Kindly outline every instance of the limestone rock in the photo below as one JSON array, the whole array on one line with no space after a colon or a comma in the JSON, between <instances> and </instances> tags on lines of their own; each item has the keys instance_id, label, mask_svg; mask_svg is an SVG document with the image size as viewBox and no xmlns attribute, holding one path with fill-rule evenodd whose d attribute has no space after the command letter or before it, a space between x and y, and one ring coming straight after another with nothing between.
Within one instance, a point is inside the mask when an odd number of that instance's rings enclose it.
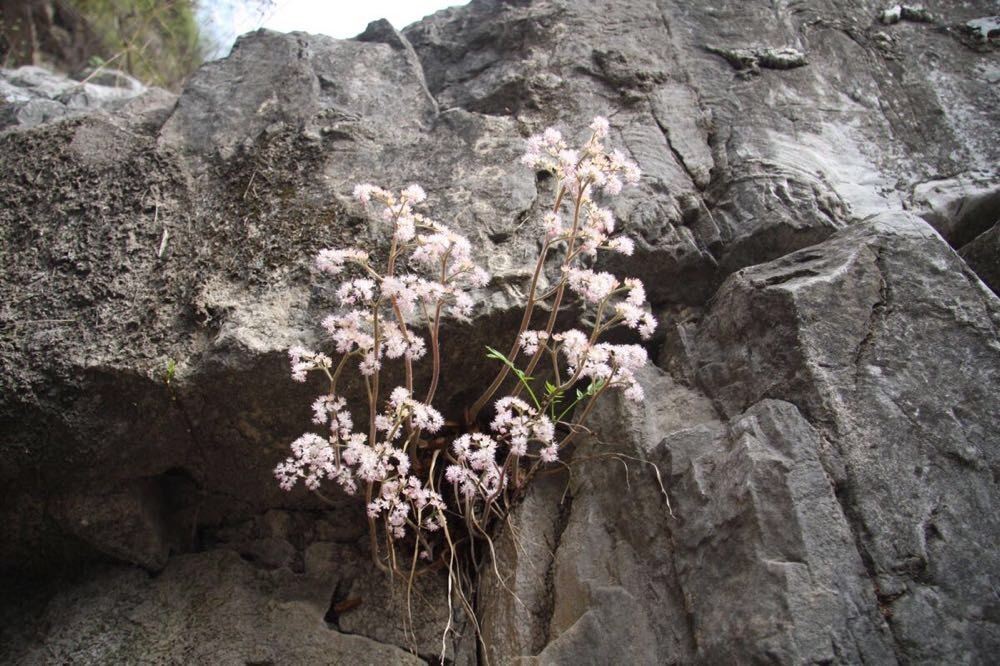
<instances>
[{"instance_id":1,"label":"limestone rock","mask_svg":"<svg viewBox=\"0 0 1000 666\"><path fill-rule=\"evenodd\" d=\"M54 74L43 68L29 65L14 69L0 69L0 131L13 127L28 128L69 115L105 110L113 111L119 109L132 99L146 94L157 95L170 95L158 89L149 89L133 78L121 72L110 70L79 82Z\"/></svg>"},{"instance_id":2,"label":"limestone rock","mask_svg":"<svg viewBox=\"0 0 1000 666\"><path fill-rule=\"evenodd\" d=\"M493 660L715 663L722 661L935 663L990 658L997 646L996 470L997 300L971 272L990 282L1000 178L1000 96L989 0L927 3L932 22L878 23L883 4L835 0L786 3L560 0L474 0L401 30L377 21L356 40L260 31L243 37L229 58L204 65L178 96L101 75L81 84L31 68L0 73L0 252L0 570L16 575L72 570L79 574L31 613L4 622L4 661L130 661L138 648L174 661L356 660L356 649L371 649L380 661L409 659L399 597L366 565L364 508L337 495L332 509L307 493L283 494L271 474L292 440L309 426L309 404L323 386L290 382L285 351L293 343L320 344L316 325L334 300L310 264L318 248L353 244L381 249L385 231L349 197L355 182L425 186L433 214L466 234L494 276L472 323L447 322L439 407L454 418L496 368L479 351L514 333L553 180L518 166L527 135L553 124L574 137L597 113L611 119L611 137L645 172L640 187L613 204L618 226L638 243L635 257L600 260L596 267L642 278L664 327L649 349L665 371L649 370L645 409L608 404L594 421L600 440L581 442L565 502L559 480L537 489L513 520L519 534L500 535L501 570L481 580L481 610ZM412 638L427 659L440 651L442 579L420 590L431 603ZM444 650L457 664L473 661L478 651L467 626ZM211 616L206 598L231 613L192 631L181 615ZM747 77L705 46L754 61L760 73ZM140 624L103 627L101 617L127 617L137 607ZM155 580L121 562L164 571ZM282 637L282 612L297 626Z\"/></svg>"},{"instance_id":3,"label":"limestone rock","mask_svg":"<svg viewBox=\"0 0 1000 666\"><path fill-rule=\"evenodd\" d=\"M1000 295L1000 221L992 227L961 248L959 253L969 266L996 294Z\"/></svg>"},{"instance_id":4,"label":"limestone rock","mask_svg":"<svg viewBox=\"0 0 1000 666\"><path fill-rule=\"evenodd\" d=\"M1000 631L990 615L989 590L1000 566L995 551L980 538L998 530L996 507L1000 501L993 478L998 465L995 434L999 429L996 386L1000 378L999 303L928 225L906 214L886 214L842 232L823 244L733 275L724 285L699 330L696 351L699 382L726 415L736 415L762 398L792 401L828 439L820 458L832 479L897 644L897 657L906 661L947 661L972 652L985 655L1000 642Z\"/></svg>"},{"instance_id":5,"label":"limestone rock","mask_svg":"<svg viewBox=\"0 0 1000 666\"><path fill-rule=\"evenodd\" d=\"M154 480L145 479L126 483L121 487L101 493L64 496L55 500L49 511L64 530L88 543L98 550L118 559L140 565L152 571L158 571L165 565L169 554L170 537L166 522L166 509L161 486Z\"/></svg>"},{"instance_id":6,"label":"limestone rock","mask_svg":"<svg viewBox=\"0 0 1000 666\"><path fill-rule=\"evenodd\" d=\"M38 614L34 624L23 615L16 625L4 621L0 655L5 663L38 663L67 662L93 664L108 663L310 663L421 664L426 662L399 648L383 645L362 636L343 634L324 622L325 605L297 594L287 571L262 572L226 550L174 558L160 576L153 578L134 568L113 567L82 585L57 593ZM29 593L15 608L38 609Z\"/></svg>"}]
</instances>

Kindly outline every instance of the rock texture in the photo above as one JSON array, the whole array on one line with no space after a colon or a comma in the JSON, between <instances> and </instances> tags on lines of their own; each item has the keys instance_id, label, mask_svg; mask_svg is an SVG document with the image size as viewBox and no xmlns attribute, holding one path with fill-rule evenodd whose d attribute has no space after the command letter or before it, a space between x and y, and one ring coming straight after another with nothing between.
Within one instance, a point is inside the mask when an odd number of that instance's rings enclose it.
<instances>
[{"instance_id":1,"label":"rock texture","mask_svg":"<svg viewBox=\"0 0 1000 666\"><path fill-rule=\"evenodd\" d=\"M0 102L4 103L0 117L0 130L15 127L26 128L67 116L83 114L103 109L114 110L130 105L155 103L159 100L173 100L170 94L158 89L148 89L134 78L115 70L106 70L79 81L70 80L36 66L23 66L14 70L0 69ZM140 102L131 101L137 97L141 98Z\"/></svg>"},{"instance_id":2,"label":"rock texture","mask_svg":"<svg viewBox=\"0 0 1000 666\"><path fill-rule=\"evenodd\" d=\"M228 58L202 66L179 95L97 80L81 84L25 67L0 75L0 369L0 567L11 579L33 581L3 596L3 662L216 661L227 663L400 662L437 659L446 618L441 580L426 579L418 626L407 627L399 596L366 563L363 512L347 497L326 508L308 495L280 493L270 474L290 440L307 428L313 387L289 382L284 351L291 343L310 343L332 296L309 266L316 249L351 242L378 248L384 234L347 196L355 182L425 185L433 212L466 233L494 275L472 324L450 322L444 336L475 350L513 331L551 182L517 164L526 136L553 123L574 132L599 113L611 118L612 136L643 168L642 185L614 205L620 224L637 242L636 256L603 267L643 278L662 322L642 409L609 402L595 417L596 436L578 447L571 475L538 484L499 542L497 570L484 576L477 598L486 645L477 647L468 626L445 641L445 657L456 662L609 663L987 663L1000 646L997 540L1000 350L995 249L1000 214L998 48L990 21L992 2L927 2L919 18L867 0L813 0L788 6L764 2L476 0L398 31L382 20L353 40L261 31L243 37ZM439 407L454 417L491 369L484 358L448 345Z\"/></svg>"},{"instance_id":3,"label":"rock texture","mask_svg":"<svg viewBox=\"0 0 1000 666\"><path fill-rule=\"evenodd\" d=\"M341 633L325 624L321 607L328 601L304 588L301 580L286 569L263 574L231 552L219 551L173 558L164 573L153 580L140 570L116 568L93 574L86 582L55 595L40 612L36 621L52 627L41 646L18 634L26 618L16 618L14 631L8 631L5 661L20 663L310 663L421 664L425 662L404 651L361 636Z\"/></svg>"}]
</instances>

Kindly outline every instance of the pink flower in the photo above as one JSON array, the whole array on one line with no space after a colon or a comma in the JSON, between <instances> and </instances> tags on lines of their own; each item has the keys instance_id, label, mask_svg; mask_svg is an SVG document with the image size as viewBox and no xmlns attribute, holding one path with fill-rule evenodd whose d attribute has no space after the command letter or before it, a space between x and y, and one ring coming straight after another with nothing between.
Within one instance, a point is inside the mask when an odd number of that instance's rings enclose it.
<instances>
[{"instance_id":1,"label":"pink flower","mask_svg":"<svg viewBox=\"0 0 1000 666\"><path fill-rule=\"evenodd\" d=\"M415 204L422 202L426 199L426 193L420 185L416 184L412 184L401 191L401 198L408 203Z\"/></svg>"},{"instance_id":2,"label":"pink flower","mask_svg":"<svg viewBox=\"0 0 1000 666\"><path fill-rule=\"evenodd\" d=\"M608 297L619 285L618 281L612 274L605 272L597 273L589 269L569 269L568 274L568 281L569 287L586 301L592 303L598 303Z\"/></svg>"},{"instance_id":3,"label":"pink flower","mask_svg":"<svg viewBox=\"0 0 1000 666\"><path fill-rule=\"evenodd\" d=\"M319 270L325 272L335 275L340 273L343 269L345 263L349 261L360 263L364 263L368 258L368 253L360 250L352 249L345 250L331 249L324 249L319 252L316 258L316 265Z\"/></svg>"},{"instance_id":4,"label":"pink flower","mask_svg":"<svg viewBox=\"0 0 1000 666\"><path fill-rule=\"evenodd\" d=\"M388 193L380 188L371 184L364 183L366 184L359 184L354 187L353 194L354 198L365 205L369 204L374 195L380 198L385 197Z\"/></svg>"},{"instance_id":5,"label":"pink flower","mask_svg":"<svg viewBox=\"0 0 1000 666\"><path fill-rule=\"evenodd\" d=\"M618 237L610 240L608 244L609 249L627 256L633 256L635 246L632 240L623 236Z\"/></svg>"},{"instance_id":6,"label":"pink flower","mask_svg":"<svg viewBox=\"0 0 1000 666\"><path fill-rule=\"evenodd\" d=\"M609 122L607 118L600 116L596 116L589 127L593 132L595 137L599 139L607 136L609 131Z\"/></svg>"}]
</instances>

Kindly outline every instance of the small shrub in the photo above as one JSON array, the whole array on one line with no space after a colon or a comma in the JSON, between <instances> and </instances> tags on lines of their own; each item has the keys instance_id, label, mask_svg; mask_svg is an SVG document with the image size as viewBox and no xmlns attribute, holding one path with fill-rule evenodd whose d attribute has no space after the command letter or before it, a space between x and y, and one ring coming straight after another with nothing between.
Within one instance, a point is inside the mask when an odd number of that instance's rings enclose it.
<instances>
[{"instance_id":1,"label":"small shrub","mask_svg":"<svg viewBox=\"0 0 1000 666\"><path fill-rule=\"evenodd\" d=\"M395 193L367 184L356 186L354 196L384 225L390 245L386 262L377 264L365 250L354 248L321 250L315 261L320 272L342 278L335 293L342 307L321 322L333 346L333 354L296 347L290 350L293 380L305 381L308 373L321 373L329 382L328 391L313 402L313 421L323 433L306 433L291 444L292 454L274 470L283 489L290 490L299 482L319 493L324 484L334 484L346 493L363 495L367 507L372 558L381 570L410 582L425 569L446 568L452 597L476 622L470 598L472 581L491 552L494 534L541 470L559 464L598 400L609 390L621 390L631 400L641 401L644 394L633 373L648 362L643 346L602 342L608 330L626 326L648 340L655 327L640 280L624 279L588 268L600 250L632 254L632 241L615 233L615 221L610 211L597 203L639 180L639 169L618 150L607 150L608 120L597 117L590 126L590 139L579 149L570 149L556 129L530 138L523 162L529 168L552 172L558 180L557 198L544 219L544 234L519 329L506 354L488 346L484 353L498 362L497 376L465 413L465 423L448 428L433 403L441 373L440 333L442 316L469 319L476 305L470 291L487 286L490 276L473 261L470 241L419 211L426 194L417 184ZM586 328L556 331L557 321L570 293L581 302ZM356 410L342 395L347 373L359 373L368 403ZM406 383L388 389L381 384L384 363L402 363ZM413 364L429 356L432 367L427 387L414 387ZM545 291L539 286L543 268L552 257L561 258L558 277ZM488 431L479 431L477 416L492 401ZM531 328L535 313L547 305L543 328ZM512 374L515 380L507 394L496 397Z\"/></svg>"}]
</instances>

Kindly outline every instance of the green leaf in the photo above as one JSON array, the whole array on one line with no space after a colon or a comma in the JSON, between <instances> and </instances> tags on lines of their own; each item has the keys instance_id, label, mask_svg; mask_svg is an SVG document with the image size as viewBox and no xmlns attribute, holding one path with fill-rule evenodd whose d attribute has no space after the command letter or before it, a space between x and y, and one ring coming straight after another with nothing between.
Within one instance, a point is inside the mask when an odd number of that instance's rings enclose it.
<instances>
[{"instance_id":1,"label":"green leaf","mask_svg":"<svg viewBox=\"0 0 1000 666\"><path fill-rule=\"evenodd\" d=\"M487 358L499 360L509 367L517 377L528 393L537 408L541 410L541 405L537 397L531 388L530 383L533 379L518 368L501 352L491 347L485 346L488 351Z\"/></svg>"}]
</instances>

